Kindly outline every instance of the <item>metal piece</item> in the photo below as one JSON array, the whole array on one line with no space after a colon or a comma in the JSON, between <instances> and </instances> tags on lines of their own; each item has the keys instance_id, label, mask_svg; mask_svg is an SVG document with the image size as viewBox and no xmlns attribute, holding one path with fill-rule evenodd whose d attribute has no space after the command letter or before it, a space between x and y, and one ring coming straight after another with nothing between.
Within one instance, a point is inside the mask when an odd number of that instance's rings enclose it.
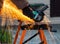
<instances>
[{"instance_id":1,"label":"metal piece","mask_svg":"<svg viewBox=\"0 0 60 44\"><path fill-rule=\"evenodd\" d=\"M23 30L22 33L19 44L23 44L23 41L26 34L26 30Z\"/></svg>"},{"instance_id":2,"label":"metal piece","mask_svg":"<svg viewBox=\"0 0 60 44\"><path fill-rule=\"evenodd\" d=\"M37 33L35 34L31 37L22 43L25 44L26 43L39 34L40 33Z\"/></svg>"},{"instance_id":3,"label":"metal piece","mask_svg":"<svg viewBox=\"0 0 60 44\"><path fill-rule=\"evenodd\" d=\"M18 27L18 30L17 31L14 39L14 43L12 44L16 44L16 43L18 36L19 31L20 33L20 29L21 21Z\"/></svg>"},{"instance_id":4,"label":"metal piece","mask_svg":"<svg viewBox=\"0 0 60 44\"><path fill-rule=\"evenodd\" d=\"M47 42L43 29L39 29L41 30L38 30L41 41L45 41L44 42L43 44L47 44Z\"/></svg>"}]
</instances>

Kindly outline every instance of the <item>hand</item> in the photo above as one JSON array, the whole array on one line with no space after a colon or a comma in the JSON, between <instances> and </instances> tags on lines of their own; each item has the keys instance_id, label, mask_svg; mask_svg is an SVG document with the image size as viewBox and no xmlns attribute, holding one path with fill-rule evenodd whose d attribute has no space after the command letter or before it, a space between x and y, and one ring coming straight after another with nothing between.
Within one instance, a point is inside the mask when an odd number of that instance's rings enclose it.
<instances>
[{"instance_id":1,"label":"hand","mask_svg":"<svg viewBox=\"0 0 60 44\"><path fill-rule=\"evenodd\" d=\"M45 16L47 15L45 15L43 20L40 22L36 22L37 25L41 25L44 24L49 25L51 21L49 21L49 19Z\"/></svg>"}]
</instances>

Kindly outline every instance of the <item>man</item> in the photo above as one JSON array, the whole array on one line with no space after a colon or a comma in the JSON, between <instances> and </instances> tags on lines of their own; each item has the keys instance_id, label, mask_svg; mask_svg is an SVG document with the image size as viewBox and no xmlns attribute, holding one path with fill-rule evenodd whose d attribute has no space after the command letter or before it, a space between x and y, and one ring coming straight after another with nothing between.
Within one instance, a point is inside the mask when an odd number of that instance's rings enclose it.
<instances>
[{"instance_id":1,"label":"man","mask_svg":"<svg viewBox=\"0 0 60 44\"><path fill-rule=\"evenodd\" d=\"M50 22L49 19L46 17L46 15L43 14L43 12L42 12L42 15L44 15L42 18L40 18L41 16L40 16L41 14L39 15L39 13L38 12L31 8L29 3L27 2L27 0L11 0L17 6L18 9L22 9L25 16L25 15L31 18L31 19L33 19L36 21L39 19L40 22L38 22L38 26L39 24L46 24L49 25ZM38 14L38 16L36 17L36 20L35 17ZM40 18L40 19L39 18Z\"/></svg>"},{"instance_id":2,"label":"man","mask_svg":"<svg viewBox=\"0 0 60 44\"><path fill-rule=\"evenodd\" d=\"M31 8L29 2L28 4L27 0L9 0L16 5L18 9L22 9L24 14L25 15L35 20L36 22L37 19L35 19L35 16L39 14L38 12ZM0 4L0 11L1 9L1 8L3 4ZM0 3L3 3L3 0L0 0ZM41 16L39 15L38 19L40 20L39 18ZM47 22L46 18L45 19ZM44 19L43 21L45 22ZM35 13L34 14L34 12L35 12ZM43 15L43 14L42 13L42 15ZM49 21L49 20L48 19L48 21Z\"/></svg>"},{"instance_id":3,"label":"man","mask_svg":"<svg viewBox=\"0 0 60 44\"><path fill-rule=\"evenodd\" d=\"M38 20L35 18L37 14L40 14L38 12L31 8L29 2L28 4L27 0L10 0L19 8L17 9L22 9L24 14L25 15L35 20ZM43 14L43 13L42 12L42 14Z\"/></svg>"}]
</instances>

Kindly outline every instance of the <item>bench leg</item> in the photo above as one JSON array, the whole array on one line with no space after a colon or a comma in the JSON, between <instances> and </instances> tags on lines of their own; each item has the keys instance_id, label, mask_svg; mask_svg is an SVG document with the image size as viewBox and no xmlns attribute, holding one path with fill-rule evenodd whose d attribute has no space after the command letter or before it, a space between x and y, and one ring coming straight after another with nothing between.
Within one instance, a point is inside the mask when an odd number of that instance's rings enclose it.
<instances>
[{"instance_id":1,"label":"bench leg","mask_svg":"<svg viewBox=\"0 0 60 44\"><path fill-rule=\"evenodd\" d=\"M47 44L47 41L45 35L44 36L44 32L41 28L40 30L38 30L40 38L40 40L44 42L43 44Z\"/></svg>"},{"instance_id":2,"label":"bench leg","mask_svg":"<svg viewBox=\"0 0 60 44\"><path fill-rule=\"evenodd\" d=\"M26 30L23 30L22 33L19 44L22 44L25 36L26 34Z\"/></svg>"},{"instance_id":3,"label":"bench leg","mask_svg":"<svg viewBox=\"0 0 60 44\"><path fill-rule=\"evenodd\" d=\"M16 43L18 36L19 33L21 28L20 29L21 21L20 23L17 30L14 40L13 44L17 44Z\"/></svg>"}]
</instances>

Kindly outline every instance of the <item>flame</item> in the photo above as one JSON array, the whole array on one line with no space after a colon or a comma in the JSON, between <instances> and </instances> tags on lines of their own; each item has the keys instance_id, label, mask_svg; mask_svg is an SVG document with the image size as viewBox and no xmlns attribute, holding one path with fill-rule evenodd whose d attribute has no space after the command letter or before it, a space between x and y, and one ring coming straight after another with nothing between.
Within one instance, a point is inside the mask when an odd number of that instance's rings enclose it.
<instances>
[{"instance_id":1,"label":"flame","mask_svg":"<svg viewBox=\"0 0 60 44\"><path fill-rule=\"evenodd\" d=\"M22 10L17 8L11 1L12 0L4 0L4 2L1 12L3 17L4 16L5 17L6 15L9 19L10 16L10 18L19 20L25 22L26 21L30 21L28 22L34 23L34 20L31 19L23 14Z\"/></svg>"}]
</instances>

